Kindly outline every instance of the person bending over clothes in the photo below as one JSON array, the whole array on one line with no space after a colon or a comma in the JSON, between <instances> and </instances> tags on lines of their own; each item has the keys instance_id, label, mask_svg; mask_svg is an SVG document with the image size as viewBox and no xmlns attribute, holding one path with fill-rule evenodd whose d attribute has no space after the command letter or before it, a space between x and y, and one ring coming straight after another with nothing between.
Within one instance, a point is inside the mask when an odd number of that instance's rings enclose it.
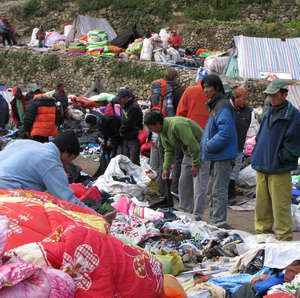
<instances>
[{"instance_id":1,"label":"person bending over clothes","mask_svg":"<svg viewBox=\"0 0 300 298\"><path fill-rule=\"evenodd\" d=\"M164 159L162 177L164 179L168 179L170 175L170 170L175 157L176 149L179 148L184 152L184 154L179 181L179 197L180 203L179 207L186 212L193 213L194 201L193 197L198 193L200 183L199 179L200 157L200 143L202 135L202 130L197 123L189 119L182 117L166 117L164 118L162 114L156 111L152 111L145 115L144 123L149 129L151 131L159 134L164 151Z\"/></svg>"},{"instance_id":2,"label":"person bending over clothes","mask_svg":"<svg viewBox=\"0 0 300 298\"><path fill-rule=\"evenodd\" d=\"M74 132L70 131L65 131L56 137L52 142L43 144L32 140L18 140L10 142L0 153L0 189L24 189L42 191L46 191L55 196L83 207L87 207L70 191L68 180L64 168L79 155L80 147L78 140Z\"/></svg>"}]
</instances>

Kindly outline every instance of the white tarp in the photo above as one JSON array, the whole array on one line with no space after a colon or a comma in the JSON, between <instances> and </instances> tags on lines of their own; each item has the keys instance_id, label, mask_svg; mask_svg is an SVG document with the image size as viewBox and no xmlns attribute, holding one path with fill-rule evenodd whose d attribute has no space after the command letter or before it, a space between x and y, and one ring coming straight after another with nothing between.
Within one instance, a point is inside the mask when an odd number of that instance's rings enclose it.
<instances>
[{"instance_id":1,"label":"white tarp","mask_svg":"<svg viewBox=\"0 0 300 298\"><path fill-rule=\"evenodd\" d=\"M68 34L66 37L66 41L69 42L74 41L74 39L78 38L82 35L87 34L89 31L94 30L101 30L107 33L109 41L113 40L118 36L107 20L103 18L95 18L87 16L79 15L74 19L71 29L70 29Z\"/></svg>"}]
</instances>

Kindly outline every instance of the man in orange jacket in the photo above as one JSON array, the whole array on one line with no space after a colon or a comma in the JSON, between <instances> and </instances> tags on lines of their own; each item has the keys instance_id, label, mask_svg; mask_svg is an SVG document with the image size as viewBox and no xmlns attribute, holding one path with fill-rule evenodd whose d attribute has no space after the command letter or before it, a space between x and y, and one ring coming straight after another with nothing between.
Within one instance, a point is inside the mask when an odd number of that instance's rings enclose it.
<instances>
[{"instance_id":1,"label":"man in orange jacket","mask_svg":"<svg viewBox=\"0 0 300 298\"><path fill-rule=\"evenodd\" d=\"M192 198L195 197L194 208L193 212L196 220L201 220L202 218L205 205L207 188L209 176L209 166L208 162L202 162L199 177L200 181L198 185L199 185L199 189L193 189L192 178L191 165L186 160L182 160L181 171L186 174L181 176L186 178L181 180L179 186L179 196L183 195L188 198ZM205 94L201 85L201 81L198 81L195 85L188 87L183 94L179 102L176 114L178 116L186 117L196 122L203 129L204 129L209 116L209 114L206 103L207 102L207 98ZM194 192L198 193L194 196Z\"/></svg>"}]
</instances>

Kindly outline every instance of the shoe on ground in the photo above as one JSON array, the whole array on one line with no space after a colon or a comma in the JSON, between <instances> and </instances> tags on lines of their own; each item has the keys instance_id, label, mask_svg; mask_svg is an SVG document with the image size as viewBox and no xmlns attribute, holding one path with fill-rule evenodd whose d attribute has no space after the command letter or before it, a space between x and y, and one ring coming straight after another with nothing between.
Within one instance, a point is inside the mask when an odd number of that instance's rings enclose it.
<instances>
[{"instance_id":1,"label":"shoe on ground","mask_svg":"<svg viewBox=\"0 0 300 298\"><path fill-rule=\"evenodd\" d=\"M234 228L232 227L228 224L226 223L222 223L224 224L215 224L216 227L222 229L231 230Z\"/></svg>"}]
</instances>

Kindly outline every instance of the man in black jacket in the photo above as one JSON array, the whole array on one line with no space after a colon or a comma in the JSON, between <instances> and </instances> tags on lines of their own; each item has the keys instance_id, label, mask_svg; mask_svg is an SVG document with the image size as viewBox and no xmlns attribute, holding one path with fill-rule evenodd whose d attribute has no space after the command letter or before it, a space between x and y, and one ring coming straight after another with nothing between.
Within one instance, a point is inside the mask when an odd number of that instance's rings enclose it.
<instances>
[{"instance_id":1,"label":"man in black jacket","mask_svg":"<svg viewBox=\"0 0 300 298\"><path fill-rule=\"evenodd\" d=\"M243 156L243 151L245 143L248 130L251 123L252 113L252 109L247 105L248 90L243 86L236 86L233 91L233 96L231 100L231 105L232 103L235 118L236 128L238 140L238 155L235 160L235 165L232 172L229 187L229 203L234 205L236 196L235 187L235 183L238 178L239 173L241 168Z\"/></svg>"},{"instance_id":2,"label":"man in black jacket","mask_svg":"<svg viewBox=\"0 0 300 298\"><path fill-rule=\"evenodd\" d=\"M140 144L138 138L139 132L143 127L143 114L141 109L137 102L136 103L135 97L131 90L127 88L121 88L118 94L114 100L114 103L119 103L122 108L122 120L120 130L120 134L122 138L123 143L122 148L122 154L130 158L132 162L138 165L140 164Z\"/></svg>"}]
</instances>

